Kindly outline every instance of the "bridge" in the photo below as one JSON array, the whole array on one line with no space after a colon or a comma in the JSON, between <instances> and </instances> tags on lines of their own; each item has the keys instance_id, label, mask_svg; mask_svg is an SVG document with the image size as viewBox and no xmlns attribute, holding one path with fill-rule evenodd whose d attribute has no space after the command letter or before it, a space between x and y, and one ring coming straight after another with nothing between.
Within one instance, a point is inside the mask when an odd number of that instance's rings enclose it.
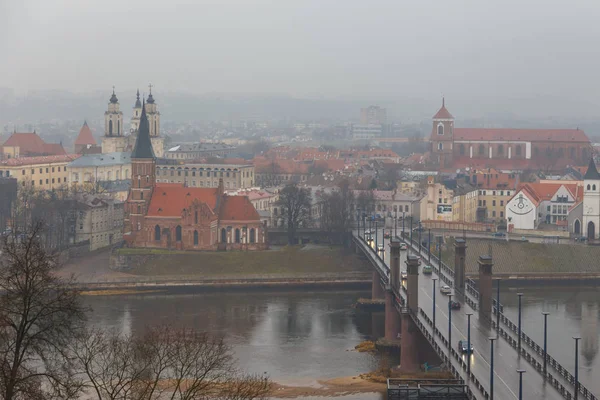
<instances>
[{"instance_id":1,"label":"bridge","mask_svg":"<svg viewBox=\"0 0 600 400\"><path fill-rule=\"evenodd\" d=\"M373 267L372 299L385 299L385 340L393 342L399 338L400 351L399 370L410 374L420 370L420 366L427 360L425 355L432 349L458 382L463 382L467 396L471 399L540 399L580 399L597 400L596 396L578 382L576 378L538 345L516 324L504 315L502 304L493 298L493 258L485 254L479 257L479 274L477 282L465 277L465 265L467 246L465 240L457 239L455 246L455 270L449 267L418 242L407 235L385 237L382 229L365 236L364 228L353 232L353 244L357 252L363 253ZM470 341L474 351L465 353L458 349L458 340ZM521 386L525 397L519 397L519 370L525 370ZM443 284L451 287L450 296L443 295L438 291ZM428 275L421 273L425 265L431 266L432 273ZM450 308L450 299L462 305L460 309ZM407 251L401 251L401 243L407 244Z\"/></svg>"}]
</instances>

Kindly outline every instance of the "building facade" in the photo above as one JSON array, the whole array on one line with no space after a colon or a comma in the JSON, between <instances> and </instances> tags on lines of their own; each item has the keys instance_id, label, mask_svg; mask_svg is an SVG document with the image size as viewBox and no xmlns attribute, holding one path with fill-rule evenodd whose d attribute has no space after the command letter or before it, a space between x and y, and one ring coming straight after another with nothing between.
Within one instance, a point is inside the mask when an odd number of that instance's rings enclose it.
<instances>
[{"instance_id":1,"label":"building facade","mask_svg":"<svg viewBox=\"0 0 600 400\"><path fill-rule=\"evenodd\" d=\"M590 242L600 238L599 228L600 230L600 175L592 158L590 160L589 165L584 178L583 184L584 188L583 207L583 216L582 227L583 236L587 237ZM577 224L576 220L573 224ZM574 226L574 231L576 227Z\"/></svg>"},{"instance_id":2,"label":"building facade","mask_svg":"<svg viewBox=\"0 0 600 400\"><path fill-rule=\"evenodd\" d=\"M235 150L235 146L217 143L189 143L187 144L179 144L171 148L166 151L164 157L168 159L181 160L195 160L203 158L211 157L224 158L230 155Z\"/></svg>"},{"instance_id":3,"label":"building facade","mask_svg":"<svg viewBox=\"0 0 600 400\"><path fill-rule=\"evenodd\" d=\"M146 114L146 109L142 107L137 139L131 155L132 165L132 186L125 206L124 223L124 239L130 247L145 247L187 250L258 250L267 248L267 238L265 228L258 213L246 196L229 196L224 191L223 179L219 178L217 187L188 187L180 183L157 183L156 168L156 159L152 146L150 135L150 124Z\"/></svg>"},{"instance_id":4,"label":"building facade","mask_svg":"<svg viewBox=\"0 0 600 400\"><path fill-rule=\"evenodd\" d=\"M217 187L219 183L219 179L222 179L226 190L249 188L255 185L254 166L252 165L188 163L184 164L171 162L172 160L158 160L156 168L156 178L158 183L180 183L190 187Z\"/></svg>"},{"instance_id":5,"label":"building facade","mask_svg":"<svg viewBox=\"0 0 600 400\"><path fill-rule=\"evenodd\" d=\"M72 186L84 189L97 189L104 182L116 182L126 180L130 180L131 162L130 153L126 152L118 152L114 153L88 154L80 157L68 164L69 174L69 181Z\"/></svg>"},{"instance_id":6,"label":"building facade","mask_svg":"<svg viewBox=\"0 0 600 400\"><path fill-rule=\"evenodd\" d=\"M121 242L123 230L124 203L113 199L83 195L78 199L77 212L77 218L75 226L75 242L80 243L85 241L89 241L90 251L110 246L115 244Z\"/></svg>"},{"instance_id":7,"label":"building facade","mask_svg":"<svg viewBox=\"0 0 600 400\"><path fill-rule=\"evenodd\" d=\"M17 179L19 186L30 186L35 189L42 190L49 190L56 189L67 186L69 182L69 171L68 166L72 161L79 157L79 155L62 155L60 156L22 157L0 161L0 177L13 177Z\"/></svg>"}]
</instances>

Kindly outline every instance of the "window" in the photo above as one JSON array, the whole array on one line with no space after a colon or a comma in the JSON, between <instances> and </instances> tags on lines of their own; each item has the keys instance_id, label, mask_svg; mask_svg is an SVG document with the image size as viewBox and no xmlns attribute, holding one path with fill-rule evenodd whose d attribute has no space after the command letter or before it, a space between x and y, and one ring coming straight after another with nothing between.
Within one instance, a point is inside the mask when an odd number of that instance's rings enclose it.
<instances>
[{"instance_id":1,"label":"window","mask_svg":"<svg viewBox=\"0 0 600 400\"><path fill-rule=\"evenodd\" d=\"M22 175L25 175L25 171L24 168L22 171Z\"/></svg>"},{"instance_id":2,"label":"window","mask_svg":"<svg viewBox=\"0 0 600 400\"><path fill-rule=\"evenodd\" d=\"M503 145L499 145L498 148L498 154L501 155L503 154L504 150L504 149Z\"/></svg>"},{"instance_id":3,"label":"window","mask_svg":"<svg viewBox=\"0 0 600 400\"><path fill-rule=\"evenodd\" d=\"M39 170L39 173L42 173L43 171L43 170L41 167Z\"/></svg>"},{"instance_id":4,"label":"window","mask_svg":"<svg viewBox=\"0 0 600 400\"><path fill-rule=\"evenodd\" d=\"M58 172L61 172L61 168L60 165L58 168Z\"/></svg>"},{"instance_id":5,"label":"window","mask_svg":"<svg viewBox=\"0 0 600 400\"><path fill-rule=\"evenodd\" d=\"M481 207L482 205L482 200L478 200L478 206Z\"/></svg>"},{"instance_id":6,"label":"window","mask_svg":"<svg viewBox=\"0 0 600 400\"><path fill-rule=\"evenodd\" d=\"M502 211L500 211L500 217L503 218L504 216L504 212Z\"/></svg>"},{"instance_id":7,"label":"window","mask_svg":"<svg viewBox=\"0 0 600 400\"><path fill-rule=\"evenodd\" d=\"M442 198L439 198L438 201L439 204L443 203L442 202Z\"/></svg>"},{"instance_id":8,"label":"window","mask_svg":"<svg viewBox=\"0 0 600 400\"><path fill-rule=\"evenodd\" d=\"M241 229L237 228L235 230L235 243L240 243L240 230Z\"/></svg>"},{"instance_id":9,"label":"window","mask_svg":"<svg viewBox=\"0 0 600 400\"><path fill-rule=\"evenodd\" d=\"M496 200L493 200L492 202L492 206L496 206Z\"/></svg>"},{"instance_id":10,"label":"window","mask_svg":"<svg viewBox=\"0 0 600 400\"><path fill-rule=\"evenodd\" d=\"M570 147L570 157L571 159L575 159L575 149L574 147Z\"/></svg>"},{"instance_id":11,"label":"window","mask_svg":"<svg viewBox=\"0 0 600 400\"><path fill-rule=\"evenodd\" d=\"M492 211L492 217L496 217L496 211Z\"/></svg>"},{"instance_id":12,"label":"window","mask_svg":"<svg viewBox=\"0 0 600 400\"><path fill-rule=\"evenodd\" d=\"M459 146L460 151L460 155L464 155L465 153L465 148L464 144L460 144L460 148Z\"/></svg>"},{"instance_id":13,"label":"window","mask_svg":"<svg viewBox=\"0 0 600 400\"><path fill-rule=\"evenodd\" d=\"M227 230L224 228L222 228L221 231L221 243L227 243Z\"/></svg>"},{"instance_id":14,"label":"window","mask_svg":"<svg viewBox=\"0 0 600 400\"><path fill-rule=\"evenodd\" d=\"M517 156L521 156L521 146L519 145L518 144L515 148L515 153Z\"/></svg>"},{"instance_id":15,"label":"window","mask_svg":"<svg viewBox=\"0 0 600 400\"><path fill-rule=\"evenodd\" d=\"M504 202L502 199L500 202L500 206L504 206Z\"/></svg>"},{"instance_id":16,"label":"window","mask_svg":"<svg viewBox=\"0 0 600 400\"><path fill-rule=\"evenodd\" d=\"M31 170L31 171L32 176L35 172L34 171L36 170L32 169Z\"/></svg>"},{"instance_id":17,"label":"window","mask_svg":"<svg viewBox=\"0 0 600 400\"><path fill-rule=\"evenodd\" d=\"M484 207L488 205L485 203L487 203L486 200L483 200L483 205Z\"/></svg>"},{"instance_id":18,"label":"window","mask_svg":"<svg viewBox=\"0 0 600 400\"><path fill-rule=\"evenodd\" d=\"M143 200L144 198L144 192L141 192L140 195L140 199Z\"/></svg>"},{"instance_id":19,"label":"window","mask_svg":"<svg viewBox=\"0 0 600 400\"><path fill-rule=\"evenodd\" d=\"M196 229L193 234L194 246L197 246L199 242L199 237L198 232Z\"/></svg>"},{"instance_id":20,"label":"window","mask_svg":"<svg viewBox=\"0 0 600 400\"><path fill-rule=\"evenodd\" d=\"M596 185L594 185L596 184L592 185L592 190L594 190L595 192L596 188Z\"/></svg>"},{"instance_id":21,"label":"window","mask_svg":"<svg viewBox=\"0 0 600 400\"><path fill-rule=\"evenodd\" d=\"M54 173L55 172L55 168L53 166L52 168L52 172Z\"/></svg>"},{"instance_id":22,"label":"window","mask_svg":"<svg viewBox=\"0 0 600 400\"><path fill-rule=\"evenodd\" d=\"M478 150L478 154L480 155L484 155L485 149L484 145L482 144L480 144Z\"/></svg>"},{"instance_id":23,"label":"window","mask_svg":"<svg viewBox=\"0 0 600 400\"><path fill-rule=\"evenodd\" d=\"M194 214L194 220L195 222L193 223L198 224L198 211L196 210Z\"/></svg>"},{"instance_id":24,"label":"window","mask_svg":"<svg viewBox=\"0 0 600 400\"><path fill-rule=\"evenodd\" d=\"M443 150L443 143L439 142L438 145L438 150Z\"/></svg>"},{"instance_id":25,"label":"window","mask_svg":"<svg viewBox=\"0 0 600 400\"><path fill-rule=\"evenodd\" d=\"M551 206L547 206L547 212L550 212L551 210Z\"/></svg>"},{"instance_id":26,"label":"window","mask_svg":"<svg viewBox=\"0 0 600 400\"><path fill-rule=\"evenodd\" d=\"M45 171L47 173L49 173L49 168L46 168Z\"/></svg>"},{"instance_id":27,"label":"window","mask_svg":"<svg viewBox=\"0 0 600 400\"><path fill-rule=\"evenodd\" d=\"M177 242L181 242L182 238L182 230L181 226L178 225L176 228L176 240Z\"/></svg>"},{"instance_id":28,"label":"window","mask_svg":"<svg viewBox=\"0 0 600 400\"><path fill-rule=\"evenodd\" d=\"M587 190L591 190L591 186L589 183L587 186Z\"/></svg>"},{"instance_id":29,"label":"window","mask_svg":"<svg viewBox=\"0 0 600 400\"><path fill-rule=\"evenodd\" d=\"M408 212L409 210L409 206L407 205L405 205L405 212Z\"/></svg>"},{"instance_id":30,"label":"window","mask_svg":"<svg viewBox=\"0 0 600 400\"><path fill-rule=\"evenodd\" d=\"M256 237L255 233L255 229L253 228L252 228L250 230L250 243L255 243L256 240L255 235Z\"/></svg>"},{"instance_id":31,"label":"window","mask_svg":"<svg viewBox=\"0 0 600 400\"><path fill-rule=\"evenodd\" d=\"M444 126L441 124L439 124L437 128L437 134L439 135L443 135L444 133Z\"/></svg>"},{"instance_id":32,"label":"window","mask_svg":"<svg viewBox=\"0 0 600 400\"><path fill-rule=\"evenodd\" d=\"M157 225L155 226L154 239L156 241L160 241L161 239L161 231L159 226Z\"/></svg>"}]
</instances>

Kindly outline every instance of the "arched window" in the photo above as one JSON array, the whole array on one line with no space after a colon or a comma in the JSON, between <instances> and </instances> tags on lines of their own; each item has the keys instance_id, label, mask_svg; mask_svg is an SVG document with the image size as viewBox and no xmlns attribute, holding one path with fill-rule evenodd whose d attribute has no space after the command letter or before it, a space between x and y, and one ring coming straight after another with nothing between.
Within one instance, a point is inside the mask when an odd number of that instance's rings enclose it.
<instances>
[{"instance_id":1,"label":"arched window","mask_svg":"<svg viewBox=\"0 0 600 400\"><path fill-rule=\"evenodd\" d=\"M588 191L591 190L591 185L589 184L588 183L587 188Z\"/></svg>"},{"instance_id":2,"label":"arched window","mask_svg":"<svg viewBox=\"0 0 600 400\"><path fill-rule=\"evenodd\" d=\"M109 120L109 135L112 135L113 133L113 125L112 120Z\"/></svg>"},{"instance_id":3,"label":"arched window","mask_svg":"<svg viewBox=\"0 0 600 400\"><path fill-rule=\"evenodd\" d=\"M118 121L117 124L117 135L120 135L120 130L121 132L120 127L120 121Z\"/></svg>"},{"instance_id":4,"label":"arched window","mask_svg":"<svg viewBox=\"0 0 600 400\"><path fill-rule=\"evenodd\" d=\"M485 149L484 145L482 144L479 145L478 154L480 155L484 155Z\"/></svg>"},{"instance_id":5,"label":"arched window","mask_svg":"<svg viewBox=\"0 0 600 400\"><path fill-rule=\"evenodd\" d=\"M141 192L140 195L141 200L145 199L144 198L144 192Z\"/></svg>"},{"instance_id":6,"label":"arched window","mask_svg":"<svg viewBox=\"0 0 600 400\"><path fill-rule=\"evenodd\" d=\"M179 242L182 240L182 230L181 226L178 225L176 228L176 241Z\"/></svg>"},{"instance_id":7,"label":"arched window","mask_svg":"<svg viewBox=\"0 0 600 400\"><path fill-rule=\"evenodd\" d=\"M155 119L154 126L154 133L156 137L158 134L157 122Z\"/></svg>"},{"instance_id":8,"label":"arched window","mask_svg":"<svg viewBox=\"0 0 600 400\"><path fill-rule=\"evenodd\" d=\"M520 156L521 154L521 146L519 145L518 144L515 148L515 152L517 156Z\"/></svg>"},{"instance_id":9,"label":"arched window","mask_svg":"<svg viewBox=\"0 0 600 400\"><path fill-rule=\"evenodd\" d=\"M596 188L596 185L594 185L596 184L592 185L592 190L594 190L595 192Z\"/></svg>"},{"instance_id":10,"label":"arched window","mask_svg":"<svg viewBox=\"0 0 600 400\"><path fill-rule=\"evenodd\" d=\"M157 225L155 226L154 239L156 241L160 241L161 239L161 231L159 226Z\"/></svg>"},{"instance_id":11,"label":"arched window","mask_svg":"<svg viewBox=\"0 0 600 400\"><path fill-rule=\"evenodd\" d=\"M196 209L194 216L194 223L197 224L198 224L198 212Z\"/></svg>"},{"instance_id":12,"label":"arched window","mask_svg":"<svg viewBox=\"0 0 600 400\"><path fill-rule=\"evenodd\" d=\"M438 150L443 150L443 144L444 143L440 142L438 144Z\"/></svg>"},{"instance_id":13,"label":"arched window","mask_svg":"<svg viewBox=\"0 0 600 400\"><path fill-rule=\"evenodd\" d=\"M221 243L226 243L227 241L227 232L225 228L222 228L221 231Z\"/></svg>"},{"instance_id":14,"label":"arched window","mask_svg":"<svg viewBox=\"0 0 600 400\"><path fill-rule=\"evenodd\" d=\"M444 133L444 126L441 124L439 124L437 128L437 131L438 135L443 135Z\"/></svg>"},{"instance_id":15,"label":"arched window","mask_svg":"<svg viewBox=\"0 0 600 400\"><path fill-rule=\"evenodd\" d=\"M240 232L239 228L236 228L235 231L235 243L240 243Z\"/></svg>"},{"instance_id":16,"label":"arched window","mask_svg":"<svg viewBox=\"0 0 600 400\"><path fill-rule=\"evenodd\" d=\"M146 176L146 183L149 183L149 176Z\"/></svg>"},{"instance_id":17,"label":"arched window","mask_svg":"<svg viewBox=\"0 0 600 400\"><path fill-rule=\"evenodd\" d=\"M575 149L574 147L570 147L570 157L571 159L575 159Z\"/></svg>"},{"instance_id":18,"label":"arched window","mask_svg":"<svg viewBox=\"0 0 600 400\"><path fill-rule=\"evenodd\" d=\"M465 153L465 148L464 144L460 144L460 155L464 155Z\"/></svg>"},{"instance_id":19,"label":"arched window","mask_svg":"<svg viewBox=\"0 0 600 400\"><path fill-rule=\"evenodd\" d=\"M199 242L199 237L198 232L199 231L195 230L193 235L194 245L197 246Z\"/></svg>"},{"instance_id":20,"label":"arched window","mask_svg":"<svg viewBox=\"0 0 600 400\"><path fill-rule=\"evenodd\" d=\"M504 150L504 149L503 145L499 145L498 148L498 154L501 155L503 154Z\"/></svg>"},{"instance_id":21,"label":"arched window","mask_svg":"<svg viewBox=\"0 0 600 400\"><path fill-rule=\"evenodd\" d=\"M534 153L536 157L539 156L539 148L537 147L534 148Z\"/></svg>"},{"instance_id":22,"label":"arched window","mask_svg":"<svg viewBox=\"0 0 600 400\"><path fill-rule=\"evenodd\" d=\"M255 230L256 229L252 228L250 230L250 243L255 243L256 239L255 236Z\"/></svg>"}]
</instances>

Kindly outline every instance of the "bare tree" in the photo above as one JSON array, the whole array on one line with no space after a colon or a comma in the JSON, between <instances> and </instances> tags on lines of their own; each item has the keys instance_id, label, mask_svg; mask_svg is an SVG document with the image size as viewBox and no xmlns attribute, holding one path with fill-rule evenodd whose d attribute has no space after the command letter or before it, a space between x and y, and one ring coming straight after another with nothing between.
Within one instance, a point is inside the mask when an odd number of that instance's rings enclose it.
<instances>
[{"instance_id":1,"label":"bare tree","mask_svg":"<svg viewBox=\"0 0 600 400\"><path fill-rule=\"evenodd\" d=\"M371 190L362 190L356 198L356 206L360 209L362 213L369 214L375 212L376 203L375 199L374 194Z\"/></svg>"},{"instance_id":2,"label":"bare tree","mask_svg":"<svg viewBox=\"0 0 600 400\"><path fill-rule=\"evenodd\" d=\"M296 240L296 234L298 227L310 224L312 196L309 189L301 188L295 184L287 184L279 193L279 198L276 204L281 208L281 212L287 228L288 236L288 244L295 244Z\"/></svg>"},{"instance_id":3,"label":"bare tree","mask_svg":"<svg viewBox=\"0 0 600 400\"><path fill-rule=\"evenodd\" d=\"M48 254L42 247L38 239L43 226L37 223L23 239L14 237L4 239L3 257L0 261L0 351L0 397L5 400L22 399L66 399L75 398L80 388L66 350L77 332L81 331L86 316L79 301L79 293L71 288L70 283L57 278L53 271L57 268L56 257Z\"/></svg>"},{"instance_id":4,"label":"bare tree","mask_svg":"<svg viewBox=\"0 0 600 400\"><path fill-rule=\"evenodd\" d=\"M269 378L243 374L237 371L230 349L221 338L215 338L206 333L189 330L179 330L166 326L149 329L143 336L135 337L130 335L120 336L117 332L107 333L100 331L94 331L85 336L74 352L87 379L87 385L98 400L118 399L127 400L140 400L167 399L190 400L211 398L229 400L248 400L265 398L270 389Z\"/></svg>"},{"instance_id":5,"label":"bare tree","mask_svg":"<svg viewBox=\"0 0 600 400\"><path fill-rule=\"evenodd\" d=\"M328 194L323 195L321 201L322 212L321 213L321 224L322 228L329 232L330 238L334 243L347 244L348 234L352 228L353 215L356 203L354 192L350 189L348 181L344 180L339 185L337 189Z\"/></svg>"}]
</instances>

